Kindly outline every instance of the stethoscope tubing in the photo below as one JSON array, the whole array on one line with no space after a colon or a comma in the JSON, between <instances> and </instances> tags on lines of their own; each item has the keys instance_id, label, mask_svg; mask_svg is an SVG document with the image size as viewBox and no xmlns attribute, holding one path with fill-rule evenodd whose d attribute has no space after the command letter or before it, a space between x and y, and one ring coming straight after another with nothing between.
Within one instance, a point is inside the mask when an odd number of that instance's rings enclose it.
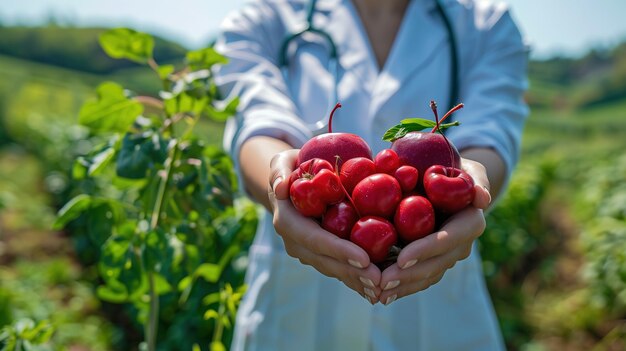
<instances>
[{"instance_id":1,"label":"stethoscope tubing","mask_svg":"<svg viewBox=\"0 0 626 351\"><path fill-rule=\"evenodd\" d=\"M322 37L327 43L329 50L329 59L328 70L333 75L334 83L334 87L328 109L328 113L338 100L338 53L337 47L330 34L321 29L314 26L313 19L317 0L311 0L308 5L307 11L306 24L305 28L295 33L288 35L283 41L280 49L279 58L279 65L284 75L288 76L289 56L289 48L290 44L307 33L313 33ZM446 29L448 37L451 64L450 65L450 78L449 101L450 109L458 103L460 93L459 68L457 41L454 29L452 23L443 6L441 0L435 0L436 9L440 16ZM309 128L315 133L322 131L326 128L325 122L327 113L322 119L310 125ZM293 56L297 55L298 48L296 47Z\"/></svg>"}]
</instances>

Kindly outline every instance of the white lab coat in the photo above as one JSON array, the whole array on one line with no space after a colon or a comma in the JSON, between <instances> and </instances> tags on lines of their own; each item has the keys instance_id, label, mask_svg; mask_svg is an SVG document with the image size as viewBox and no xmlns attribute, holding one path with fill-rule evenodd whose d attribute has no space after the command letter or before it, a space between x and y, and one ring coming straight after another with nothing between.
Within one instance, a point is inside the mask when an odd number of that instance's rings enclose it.
<instances>
[{"instance_id":1,"label":"white lab coat","mask_svg":"<svg viewBox=\"0 0 626 351\"><path fill-rule=\"evenodd\" d=\"M388 306L370 304L336 279L329 278L286 254L282 241L273 228L270 215L266 214L261 220L251 251L247 278L248 290L238 313L232 350L499 350L504 348L497 321L484 283L480 259L476 251L447 272L439 283L422 292L401 299ZM224 144L236 160L243 142L252 136L267 135L281 138L298 148L314 134L309 127L327 113L336 101L331 101L334 79L328 68L328 47L318 37L310 36L299 42L297 55L290 56L289 74L285 76L276 65L283 38L305 26L306 0L258 0L225 19L216 48L230 58L230 63L216 70L216 82L226 96L240 96L239 114L227 124ZM333 131L354 133L363 137L376 153L390 144L381 140L384 131L405 117L430 117L429 100L437 100L442 114L449 104L450 58L446 30L432 0L412 0L385 65L380 71L354 6L347 0L318 0L314 18L315 25L329 33L336 43L339 55L338 96L343 106L333 120ZM491 147L501 154L510 172L517 160L521 134L527 110L522 98L526 85L525 74L527 51L519 32L504 5L472 0L443 0L444 5L453 23L459 46L461 87L460 99L467 106L454 116L463 125L452 129L447 134L459 149L474 146Z\"/></svg>"}]
</instances>

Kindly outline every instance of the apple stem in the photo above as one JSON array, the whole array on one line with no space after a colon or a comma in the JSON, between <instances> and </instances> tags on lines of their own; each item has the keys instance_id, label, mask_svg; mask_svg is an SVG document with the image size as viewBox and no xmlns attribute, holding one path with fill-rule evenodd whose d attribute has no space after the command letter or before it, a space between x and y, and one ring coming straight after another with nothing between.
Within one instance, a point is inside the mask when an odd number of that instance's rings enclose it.
<instances>
[{"instance_id":1,"label":"apple stem","mask_svg":"<svg viewBox=\"0 0 626 351\"><path fill-rule=\"evenodd\" d=\"M341 103L337 102L337 103L333 109L330 114L329 121L328 129L328 133L332 133L332 121L334 114L337 109L342 107Z\"/></svg>"},{"instance_id":2,"label":"apple stem","mask_svg":"<svg viewBox=\"0 0 626 351\"><path fill-rule=\"evenodd\" d=\"M432 110L433 106L434 103L434 107L433 111L435 115L437 124L436 125L431 131L431 134L440 129L439 128L440 124L444 122L452 113L464 107L464 103L460 103L451 109L439 120L437 120L437 113L436 109L437 107L435 102L431 100L431 108Z\"/></svg>"},{"instance_id":3,"label":"apple stem","mask_svg":"<svg viewBox=\"0 0 626 351\"><path fill-rule=\"evenodd\" d=\"M430 107L434 114L436 124L435 129L438 129L440 123L439 120L438 116L437 105L435 101L431 99L430 103ZM430 132L432 133L434 130Z\"/></svg>"},{"instance_id":4,"label":"apple stem","mask_svg":"<svg viewBox=\"0 0 626 351\"><path fill-rule=\"evenodd\" d=\"M464 107L463 103L458 104L451 109L440 119L438 118L437 105L435 101L431 99L430 106L435 116L435 121L436 123L435 127L431 130L431 134L438 130L443 137L447 145L449 150L449 154L452 166L452 167L457 168L455 161L453 149L449 141L445 135L440 128L441 123L447 118L454 112Z\"/></svg>"}]
</instances>

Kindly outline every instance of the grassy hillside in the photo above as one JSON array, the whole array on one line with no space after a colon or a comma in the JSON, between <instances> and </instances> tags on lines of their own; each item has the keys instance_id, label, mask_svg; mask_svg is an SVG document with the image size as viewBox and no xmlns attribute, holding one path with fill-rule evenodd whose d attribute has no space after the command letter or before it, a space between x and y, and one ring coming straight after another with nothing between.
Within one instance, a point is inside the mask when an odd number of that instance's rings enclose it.
<instances>
[{"instance_id":1,"label":"grassy hillside","mask_svg":"<svg viewBox=\"0 0 626 351\"><path fill-rule=\"evenodd\" d=\"M529 101L533 107L560 109L566 107L572 109L584 109L626 99L626 42L612 48L601 50L592 50L582 57L576 58L557 57L549 59L531 62L529 68L529 74L531 82L531 89L528 95Z\"/></svg>"},{"instance_id":2,"label":"grassy hillside","mask_svg":"<svg viewBox=\"0 0 626 351\"><path fill-rule=\"evenodd\" d=\"M124 60L115 60L108 57L99 46L98 37L106 29L102 28L78 28L50 25L43 27L0 27L0 54L53 65L91 73L109 74L123 68L138 67L135 63ZM157 62L166 62L179 59L185 55L185 49L180 45L155 36L155 48L154 55Z\"/></svg>"}]
</instances>

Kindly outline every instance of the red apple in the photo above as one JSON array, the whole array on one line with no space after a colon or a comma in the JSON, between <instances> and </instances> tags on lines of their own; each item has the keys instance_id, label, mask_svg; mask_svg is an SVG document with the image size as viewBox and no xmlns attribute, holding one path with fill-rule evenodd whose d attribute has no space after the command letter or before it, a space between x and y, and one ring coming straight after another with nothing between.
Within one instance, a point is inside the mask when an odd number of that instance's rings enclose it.
<instances>
[{"instance_id":1,"label":"red apple","mask_svg":"<svg viewBox=\"0 0 626 351\"><path fill-rule=\"evenodd\" d=\"M368 158L360 157L359 157L346 160L341 167L340 172L340 179L348 194L352 194L354 188L360 181L366 177L376 173L376 168L374 162Z\"/></svg>"},{"instance_id":2,"label":"red apple","mask_svg":"<svg viewBox=\"0 0 626 351\"><path fill-rule=\"evenodd\" d=\"M464 171L457 168L434 165L427 169L424 176L424 186L427 197L431 202L435 209L447 214L453 214L463 209L473 202L475 194L474 182L470 175Z\"/></svg>"},{"instance_id":3,"label":"red apple","mask_svg":"<svg viewBox=\"0 0 626 351\"><path fill-rule=\"evenodd\" d=\"M337 108L341 107L341 104L337 103L330 116L329 123L329 132L312 138L303 145L299 152L297 165L314 158L320 158L325 160L334 165L341 166L342 163L352 158L361 157L372 159L372 153L368 144L358 135L349 133L332 133L332 117Z\"/></svg>"},{"instance_id":4,"label":"red apple","mask_svg":"<svg viewBox=\"0 0 626 351\"><path fill-rule=\"evenodd\" d=\"M377 216L387 218L391 218L395 211L396 207L401 200L402 194L400 185L395 178L387 174L378 173L367 177L360 181L355 187L352 194L352 199L357 210L361 216Z\"/></svg>"},{"instance_id":5,"label":"red apple","mask_svg":"<svg viewBox=\"0 0 626 351\"><path fill-rule=\"evenodd\" d=\"M388 174L393 175L396 170L401 166L400 160L397 154L394 150L388 149L381 150L375 157L374 161L376 168L376 173L384 173Z\"/></svg>"},{"instance_id":6,"label":"red apple","mask_svg":"<svg viewBox=\"0 0 626 351\"><path fill-rule=\"evenodd\" d=\"M426 170L433 165L441 165L449 167L460 167L461 156L455 146L442 134L435 132L440 131L440 126L444 120L457 110L463 107L463 104L459 104L446 113L440 120L438 117L436 102L431 101L430 106L435 116L436 124L434 128L428 132L412 131L405 134L404 136L394 140L391 147L398 155L402 164L413 166L418 170L420 179L419 178L418 185L422 183L423 176Z\"/></svg>"},{"instance_id":7,"label":"red apple","mask_svg":"<svg viewBox=\"0 0 626 351\"><path fill-rule=\"evenodd\" d=\"M396 244L397 240L397 236L395 228L390 222L385 219L373 216L367 216L358 220L352 229L350 236L350 240L365 250L369 256L372 263L380 263L385 260L392 246Z\"/></svg>"},{"instance_id":8,"label":"red apple","mask_svg":"<svg viewBox=\"0 0 626 351\"><path fill-rule=\"evenodd\" d=\"M433 207L427 198L420 196L410 196L403 199L398 206L394 218L394 224L400 238L407 244L413 241L424 237L433 232L436 222L435 213Z\"/></svg>"},{"instance_id":9,"label":"red apple","mask_svg":"<svg viewBox=\"0 0 626 351\"><path fill-rule=\"evenodd\" d=\"M358 221L359 217L355 209L348 200L344 200L328 207L322 218L321 227L343 239L349 239L350 234L353 226Z\"/></svg>"},{"instance_id":10,"label":"red apple","mask_svg":"<svg viewBox=\"0 0 626 351\"><path fill-rule=\"evenodd\" d=\"M441 165L449 167L459 167L461 160L459 152L453 144L446 140L442 134L427 132L409 132L403 137L396 140L392 143L391 147L398 155L402 164L411 166L417 169L420 177L422 177L427 169L433 165Z\"/></svg>"},{"instance_id":11,"label":"red apple","mask_svg":"<svg viewBox=\"0 0 626 351\"><path fill-rule=\"evenodd\" d=\"M333 166L330 162L317 158L315 158L302 163L290 174L289 184L291 184L296 180L300 178L310 178L318 173L323 169L327 169L331 171L335 171Z\"/></svg>"},{"instance_id":12,"label":"red apple","mask_svg":"<svg viewBox=\"0 0 626 351\"><path fill-rule=\"evenodd\" d=\"M416 168L406 165L401 166L395 171L394 176L398 181L400 185L402 190L405 194L410 192L414 189L417 184L419 178L419 174Z\"/></svg>"},{"instance_id":13,"label":"red apple","mask_svg":"<svg viewBox=\"0 0 626 351\"><path fill-rule=\"evenodd\" d=\"M314 175L307 174L305 177L296 179L290 186L290 198L295 208L304 216L318 218L323 215L328 205L341 201L345 195L339 177L332 171L327 169L323 169Z\"/></svg>"}]
</instances>

